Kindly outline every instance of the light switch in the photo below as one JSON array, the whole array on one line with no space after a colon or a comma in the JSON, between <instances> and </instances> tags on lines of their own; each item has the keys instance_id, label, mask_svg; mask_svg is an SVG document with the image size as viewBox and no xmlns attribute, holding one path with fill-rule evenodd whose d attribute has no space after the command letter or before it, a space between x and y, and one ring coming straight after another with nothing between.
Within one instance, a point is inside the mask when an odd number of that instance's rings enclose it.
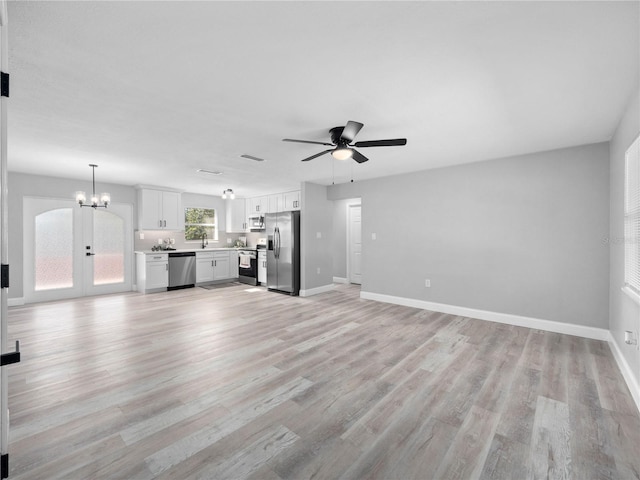
<instances>
[{"instance_id":1,"label":"light switch","mask_svg":"<svg viewBox=\"0 0 640 480\"><path fill-rule=\"evenodd\" d=\"M376 233L372 233L371 237L373 239L371 240L376 240L377 238Z\"/></svg>"},{"instance_id":2,"label":"light switch","mask_svg":"<svg viewBox=\"0 0 640 480\"><path fill-rule=\"evenodd\" d=\"M317 239L320 239L322 237L321 232L317 232Z\"/></svg>"}]
</instances>

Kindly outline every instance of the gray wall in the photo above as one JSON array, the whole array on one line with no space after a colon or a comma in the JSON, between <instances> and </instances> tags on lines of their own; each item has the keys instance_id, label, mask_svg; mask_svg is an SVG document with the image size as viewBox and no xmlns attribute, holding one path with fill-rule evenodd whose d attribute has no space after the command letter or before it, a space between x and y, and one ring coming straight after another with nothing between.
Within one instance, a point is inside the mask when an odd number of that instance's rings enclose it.
<instances>
[{"instance_id":1,"label":"gray wall","mask_svg":"<svg viewBox=\"0 0 640 480\"><path fill-rule=\"evenodd\" d=\"M339 200L334 202L333 217L333 236L332 241L333 263L333 277L346 278L347 274L346 262L347 262L346 247L347 235L346 224L347 218L346 213L349 199Z\"/></svg>"},{"instance_id":2,"label":"gray wall","mask_svg":"<svg viewBox=\"0 0 640 480\"><path fill-rule=\"evenodd\" d=\"M330 200L360 197L362 202L363 264L362 291L608 329L608 297L609 253L607 243L609 216L609 182L608 143L602 143L509 158L478 162L459 166L327 187ZM425 288L425 279L431 279L431 288ZM374 232L378 240L371 240Z\"/></svg>"},{"instance_id":3,"label":"gray wall","mask_svg":"<svg viewBox=\"0 0 640 480\"><path fill-rule=\"evenodd\" d=\"M73 199L75 191L82 190L88 191L91 187L90 176L88 181L75 180L8 172L9 240L10 284L9 293L9 298L21 298L23 294L23 197L27 196L68 199ZM134 187L102 183L98 185L100 191L108 191L114 203L132 205L134 226L137 222L136 199L136 192Z\"/></svg>"},{"instance_id":4,"label":"gray wall","mask_svg":"<svg viewBox=\"0 0 640 480\"><path fill-rule=\"evenodd\" d=\"M309 290L320 287L331 286L333 277L333 246L332 242L333 234L333 203L327 199L327 187L311 183L303 182L301 190L301 290Z\"/></svg>"},{"instance_id":5,"label":"gray wall","mask_svg":"<svg viewBox=\"0 0 640 480\"><path fill-rule=\"evenodd\" d=\"M636 382L640 383L640 352L635 346L625 345L624 340L624 330L635 331L636 339L640 330L640 306L620 290L624 283L624 244L622 240L624 236L624 178L625 152L640 132L640 91L637 91L631 99L625 115L622 119L610 143L610 292L610 326L611 334L634 374Z\"/></svg>"}]
</instances>

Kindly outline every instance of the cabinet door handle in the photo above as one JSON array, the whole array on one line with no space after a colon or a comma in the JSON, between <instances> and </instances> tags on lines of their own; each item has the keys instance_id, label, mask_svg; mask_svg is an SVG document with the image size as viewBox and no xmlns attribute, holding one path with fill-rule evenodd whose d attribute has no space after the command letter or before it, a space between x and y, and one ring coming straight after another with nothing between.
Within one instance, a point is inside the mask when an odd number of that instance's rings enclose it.
<instances>
[{"instance_id":1,"label":"cabinet door handle","mask_svg":"<svg viewBox=\"0 0 640 480\"><path fill-rule=\"evenodd\" d=\"M217 261L214 260L214 268L217 264Z\"/></svg>"},{"instance_id":2,"label":"cabinet door handle","mask_svg":"<svg viewBox=\"0 0 640 480\"><path fill-rule=\"evenodd\" d=\"M163 221L163 226L166 227L166 220Z\"/></svg>"},{"instance_id":3,"label":"cabinet door handle","mask_svg":"<svg viewBox=\"0 0 640 480\"><path fill-rule=\"evenodd\" d=\"M158 223L159 223L159 227L162 227L162 220L159 220Z\"/></svg>"},{"instance_id":4,"label":"cabinet door handle","mask_svg":"<svg viewBox=\"0 0 640 480\"><path fill-rule=\"evenodd\" d=\"M214 266L214 262L212 259L212 264L211 262L212 268Z\"/></svg>"}]
</instances>

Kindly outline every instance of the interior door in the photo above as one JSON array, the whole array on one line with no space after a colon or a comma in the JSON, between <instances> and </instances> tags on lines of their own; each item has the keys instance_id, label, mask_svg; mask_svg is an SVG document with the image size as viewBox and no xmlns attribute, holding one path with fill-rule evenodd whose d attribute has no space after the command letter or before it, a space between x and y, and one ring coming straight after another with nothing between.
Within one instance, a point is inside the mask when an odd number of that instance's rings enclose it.
<instances>
[{"instance_id":1,"label":"interior door","mask_svg":"<svg viewBox=\"0 0 640 480\"><path fill-rule=\"evenodd\" d=\"M24 297L26 303L38 302L131 290L133 237L132 232L132 213L130 205L112 204L108 210L79 207L73 200L24 197L24 220L23 251L24 269Z\"/></svg>"},{"instance_id":2,"label":"interior door","mask_svg":"<svg viewBox=\"0 0 640 480\"><path fill-rule=\"evenodd\" d=\"M348 217L349 221L349 256L349 282L355 284L361 284L362 280L362 246L361 223L361 205L349 205L349 213Z\"/></svg>"}]
</instances>

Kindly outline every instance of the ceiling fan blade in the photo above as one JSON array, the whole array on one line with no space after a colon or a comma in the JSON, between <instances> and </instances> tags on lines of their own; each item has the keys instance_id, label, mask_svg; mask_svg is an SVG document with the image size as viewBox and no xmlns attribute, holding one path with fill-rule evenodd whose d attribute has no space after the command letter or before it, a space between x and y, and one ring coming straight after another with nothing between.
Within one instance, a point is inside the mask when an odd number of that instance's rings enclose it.
<instances>
[{"instance_id":1,"label":"ceiling fan blade","mask_svg":"<svg viewBox=\"0 0 640 480\"><path fill-rule=\"evenodd\" d=\"M348 121L342 132L340 139L344 141L348 144L352 142L357 134L363 128L363 124L358 122L352 121Z\"/></svg>"},{"instance_id":2,"label":"ceiling fan blade","mask_svg":"<svg viewBox=\"0 0 640 480\"><path fill-rule=\"evenodd\" d=\"M335 145L331 143L312 141L303 140L291 139L286 138L281 141L290 142L304 143L311 144L315 144L329 146L333 146Z\"/></svg>"},{"instance_id":3,"label":"ceiling fan blade","mask_svg":"<svg viewBox=\"0 0 640 480\"><path fill-rule=\"evenodd\" d=\"M302 161L309 161L323 155L332 151L334 149L330 149L319 153L306 158L301 160Z\"/></svg>"},{"instance_id":4,"label":"ceiling fan blade","mask_svg":"<svg viewBox=\"0 0 640 480\"><path fill-rule=\"evenodd\" d=\"M406 145L408 139L402 138L398 139L377 140L369 141L361 141L354 144L355 147L369 147L392 146L399 146Z\"/></svg>"},{"instance_id":5,"label":"ceiling fan blade","mask_svg":"<svg viewBox=\"0 0 640 480\"><path fill-rule=\"evenodd\" d=\"M368 161L369 159L357 151L353 149L353 153L352 157L356 162L361 163Z\"/></svg>"}]
</instances>

